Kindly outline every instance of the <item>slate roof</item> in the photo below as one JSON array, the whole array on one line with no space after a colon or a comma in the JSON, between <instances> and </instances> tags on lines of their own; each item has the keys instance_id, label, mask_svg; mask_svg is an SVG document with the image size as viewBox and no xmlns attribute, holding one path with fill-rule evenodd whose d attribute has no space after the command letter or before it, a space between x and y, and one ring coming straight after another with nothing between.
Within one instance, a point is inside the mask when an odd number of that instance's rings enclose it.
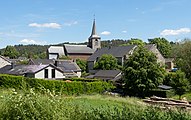
<instances>
[{"instance_id":1,"label":"slate roof","mask_svg":"<svg viewBox=\"0 0 191 120\"><path fill-rule=\"evenodd\" d=\"M62 46L50 46L48 49L48 53L58 53L60 55L65 55L64 47Z\"/></svg>"},{"instance_id":2,"label":"slate roof","mask_svg":"<svg viewBox=\"0 0 191 120\"><path fill-rule=\"evenodd\" d=\"M96 77L103 77L114 78L122 72L119 70L100 70L93 76Z\"/></svg>"},{"instance_id":3,"label":"slate roof","mask_svg":"<svg viewBox=\"0 0 191 120\"><path fill-rule=\"evenodd\" d=\"M29 62L29 64L34 65L47 64L54 64L55 62L55 60L53 59L30 59Z\"/></svg>"},{"instance_id":4,"label":"slate roof","mask_svg":"<svg viewBox=\"0 0 191 120\"><path fill-rule=\"evenodd\" d=\"M34 73L44 68L45 67L49 66L47 65L16 65L12 70L12 66L10 65L8 65L0 69L0 73L5 74L20 75L24 75L26 73Z\"/></svg>"},{"instance_id":5,"label":"slate roof","mask_svg":"<svg viewBox=\"0 0 191 120\"><path fill-rule=\"evenodd\" d=\"M74 45L64 44L66 52L69 54L75 54L73 53L80 54L93 54L95 51L95 49L91 49L90 47L87 47L87 45Z\"/></svg>"},{"instance_id":6,"label":"slate roof","mask_svg":"<svg viewBox=\"0 0 191 120\"><path fill-rule=\"evenodd\" d=\"M57 61L56 66L65 72L80 72L81 70L77 64L75 64L77 63L69 60L64 60L62 61Z\"/></svg>"},{"instance_id":7,"label":"slate roof","mask_svg":"<svg viewBox=\"0 0 191 120\"><path fill-rule=\"evenodd\" d=\"M47 65L18 65L14 66L14 67L13 69L11 65L8 65L0 69L0 73L2 74L6 74L19 75L24 75L26 73L36 73L42 70L43 69L44 69L49 66L50 66L56 69L61 72L63 72L61 69L57 68L54 66L50 64L45 64Z\"/></svg>"},{"instance_id":8,"label":"slate roof","mask_svg":"<svg viewBox=\"0 0 191 120\"><path fill-rule=\"evenodd\" d=\"M159 85L158 88L166 90L172 89L172 87L171 86L163 85Z\"/></svg>"},{"instance_id":9,"label":"slate roof","mask_svg":"<svg viewBox=\"0 0 191 120\"><path fill-rule=\"evenodd\" d=\"M64 71L65 72L76 72L81 71L81 70L77 64L75 64L77 63L70 60L61 60L47 59L30 59L29 64L35 65L48 64L56 65L54 66Z\"/></svg>"},{"instance_id":10,"label":"slate roof","mask_svg":"<svg viewBox=\"0 0 191 120\"><path fill-rule=\"evenodd\" d=\"M138 46L135 45L131 45L127 46L122 46L107 48L102 48L98 50L92 55L89 57L88 61L94 61L98 58L96 57L100 57L104 54L110 54L114 56L115 57L123 57L125 55L130 54L128 53L136 47Z\"/></svg>"}]
</instances>

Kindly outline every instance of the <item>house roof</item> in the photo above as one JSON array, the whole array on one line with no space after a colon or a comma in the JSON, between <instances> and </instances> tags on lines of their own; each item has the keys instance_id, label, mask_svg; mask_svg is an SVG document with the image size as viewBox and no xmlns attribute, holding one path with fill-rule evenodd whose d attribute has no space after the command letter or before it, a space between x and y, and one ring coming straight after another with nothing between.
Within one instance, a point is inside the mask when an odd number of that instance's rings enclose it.
<instances>
[{"instance_id":1,"label":"house roof","mask_svg":"<svg viewBox=\"0 0 191 120\"><path fill-rule=\"evenodd\" d=\"M95 79L97 77L103 77L114 78L118 76L121 72L120 70L100 70L94 75Z\"/></svg>"},{"instance_id":2,"label":"house roof","mask_svg":"<svg viewBox=\"0 0 191 120\"><path fill-rule=\"evenodd\" d=\"M59 61L55 61L57 62L56 65L57 67L61 69L65 72L76 72L81 71L81 70L77 64L75 64L77 63L70 60L57 60Z\"/></svg>"},{"instance_id":3,"label":"house roof","mask_svg":"<svg viewBox=\"0 0 191 120\"><path fill-rule=\"evenodd\" d=\"M74 72L81 71L81 70L77 64L75 64L77 63L70 60L61 60L47 59L30 59L29 64L34 65L48 64L52 64L53 66L53 64L60 69L65 72Z\"/></svg>"},{"instance_id":4,"label":"house roof","mask_svg":"<svg viewBox=\"0 0 191 120\"><path fill-rule=\"evenodd\" d=\"M63 46L50 46L48 49L48 53L58 53L60 55L65 55L64 48Z\"/></svg>"},{"instance_id":5,"label":"house roof","mask_svg":"<svg viewBox=\"0 0 191 120\"><path fill-rule=\"evenodd\" d=\"M66 50L68 54L76 53L81 54L93 54L95 51L95 49L91 49L90 47L87 47L87 45L74 45L64 44Z\"/></svg>"},{"instance_id":6,"label":"house roof","mask_svg":"<svg viewBox=\"0 0 191 120\"><path fill-rule=\"evenodd\" d=\"M89 57L88 61L94 61L99 57L100 57L104 54L110 54L114 56L115 57L123 57L125 55L129 54L130 51L137 47L136 45L129 45L127 46L121 46L108 48L104 48L97 50L94 54Z\"/></svg>"},{"instance_id":7,"label":"house roof","mask_svg":"<svg viewBox=\"0 0 191 120\"><path fill-rule=\"evenodd\" d=\"M49 64L45 64L47 65L17 65L12 68L12 65L8 65L0 69L0 73L2 74L6 74L19 75L24 75L26 73L36 73L48 67L49 66L50 66L56 69L61 72L63 72L61 69L57 68L53 65Z\"/></svg>"},{"instance_id":8,"label":"house roof","mask_svg":"<svg viewBox=\"0 0 191 120\"><path fill-rule=\"evenodd\" d=\"M29 64L34 65L47 64L54 64L55 62L55 60L53 59L30 59L29 62Z\"/></svg>"},{"instance_id":9,"label":"house roof","mask_svg":"<svg viewBox=\"0 0 191 120\"><path fill-rule=\"evenodd\" d=\"M163 85L159 85L158 88L166 90L172 89L172 87L171 86Z\"/></svg>"}]
</instances>

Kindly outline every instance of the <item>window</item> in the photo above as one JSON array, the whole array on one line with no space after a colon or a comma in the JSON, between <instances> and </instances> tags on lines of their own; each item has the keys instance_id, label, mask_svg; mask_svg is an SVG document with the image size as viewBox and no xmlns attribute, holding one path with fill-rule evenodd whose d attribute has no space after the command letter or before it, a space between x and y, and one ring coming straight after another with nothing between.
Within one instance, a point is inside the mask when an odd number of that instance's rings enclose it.
<instances>
[{"instance_id":1,"label":"window","mask_svg":"<svg viewBox=\"0 0 191 120\"><path fill-rule=\"evenodd\" d=\"M98 39L95 39L95 46L98 46Z\"/></svg>"},{"instance_id":2,"label":"window","mask_svg":"<svg viewBox=\"0 0 191 120\"><path fill-rule=\"evenodd\" d=\"M55 78L55 69L52 69L52 78Z\"/></svg>"},{"instance_id":3,"label":"window","mask_svg":"<svg viewBox=\"0 0 191 120\"><path fill-rule=\"evenodd\" d=\"M45 69L44 77L47 78L48 78L48 69Z\"/></svg>"}]
</instances>

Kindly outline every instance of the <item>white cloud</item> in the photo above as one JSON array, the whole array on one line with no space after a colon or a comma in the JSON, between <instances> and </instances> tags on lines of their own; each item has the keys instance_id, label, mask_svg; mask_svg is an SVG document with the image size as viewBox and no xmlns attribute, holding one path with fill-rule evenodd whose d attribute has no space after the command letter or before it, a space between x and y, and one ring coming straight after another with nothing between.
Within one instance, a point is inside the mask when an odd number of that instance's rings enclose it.
<instances>
[{"instance_id":1,"label":"white cloud","mask_svg":"<svg viewBox=\"0 0 191 120\"><path fill-rule=\"evenodd\" d=\"M121 32L123 33L127 33L127 31L125 30L123 31Z\"/></svg>"},{"instance_id":2,"label":"white cloud","mask_svg":"<svg viewBox=\"0 0 191 120\"><path fill-rule=\"evenodd\" d=\"M166 29L161 32L160 35L165 36L173 35L177 35L189 33L191 32L191 29L189 28L179 28L181 29L174 30L170 29Z\"/></svg>"},{"instance_id":3,"label":"white cloud","mask_svg":"<svg viewBox=\"0 0 191 120\"><path fill-rule=\"evenodd\" d=\"M76 21L70 21L72 22L67 22L63 24L66 26L71 26L79 23Z\"/></svg>"},{"instance_id":4,"label":"white cloud","mask_svg":"<svg viewBox=\"0 0 191 120\"><path fill-rule=\"evenodd\" d=\"M57 23L46 23L40 24L36 23L32 23L28 25L31 27L35 27L42 28L54 28L58 29L61 28L61 25Z\"/></svg>"},{"instance_id":5,"label":"white cloud","mask_svg":"<svg viewBox=\"0 0 191 120\"><path fill-rule=\"evenodd\" d=\"M104 31L100 33L103 35L110 35L112 33L108 31Z\"/></svg>"},{"instance_id":6,"label":"white cloud","mask_svg":"<svg viewBox=\"0 0 191 120\"><path fill-rule=\"evenodd\" d=\"M43 42L39 41L38 41L30 39L24 39L19 41L21 42L19 43L28 44L46 44L46 41L41 41Z\"/></svg>"}]
</instances>

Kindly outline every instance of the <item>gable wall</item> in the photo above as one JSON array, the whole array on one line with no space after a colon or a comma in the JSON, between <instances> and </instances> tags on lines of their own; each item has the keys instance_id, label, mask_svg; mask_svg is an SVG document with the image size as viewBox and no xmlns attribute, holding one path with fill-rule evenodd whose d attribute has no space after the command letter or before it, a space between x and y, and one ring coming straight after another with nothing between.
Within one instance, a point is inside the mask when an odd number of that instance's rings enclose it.
<instances>
[{"instance_id":1,"label":"gable wall","mask_svg":"<svg viewBox=\"0 0 191 120\"><path fill-rule=\"evenodd\" d=\"M43 70L42 70L35 74L35 78L45 79L45 74L44 76L45 70L44 68ZM62 74L64 73L59 72L61 71L55 70L55 79L59 79L64 78L66 77ZM48 66L50 67L45 68L48 69L48 79L52 79L52 69L53 69L55 68Z\"/></svg>"},{"instance_id":2,"label":"gable wall","mask_svg":"<svg viewBox=\"0 0 191 120\"><path fill-rule=\"evenodd\" d=\"M152 52L156 55L157 59L157 62L163 64L161 65L165 65L165 59L160 52L156 47L157 46L155 46L151 48L151 52Z\"/></svg>"}]
</instances>

